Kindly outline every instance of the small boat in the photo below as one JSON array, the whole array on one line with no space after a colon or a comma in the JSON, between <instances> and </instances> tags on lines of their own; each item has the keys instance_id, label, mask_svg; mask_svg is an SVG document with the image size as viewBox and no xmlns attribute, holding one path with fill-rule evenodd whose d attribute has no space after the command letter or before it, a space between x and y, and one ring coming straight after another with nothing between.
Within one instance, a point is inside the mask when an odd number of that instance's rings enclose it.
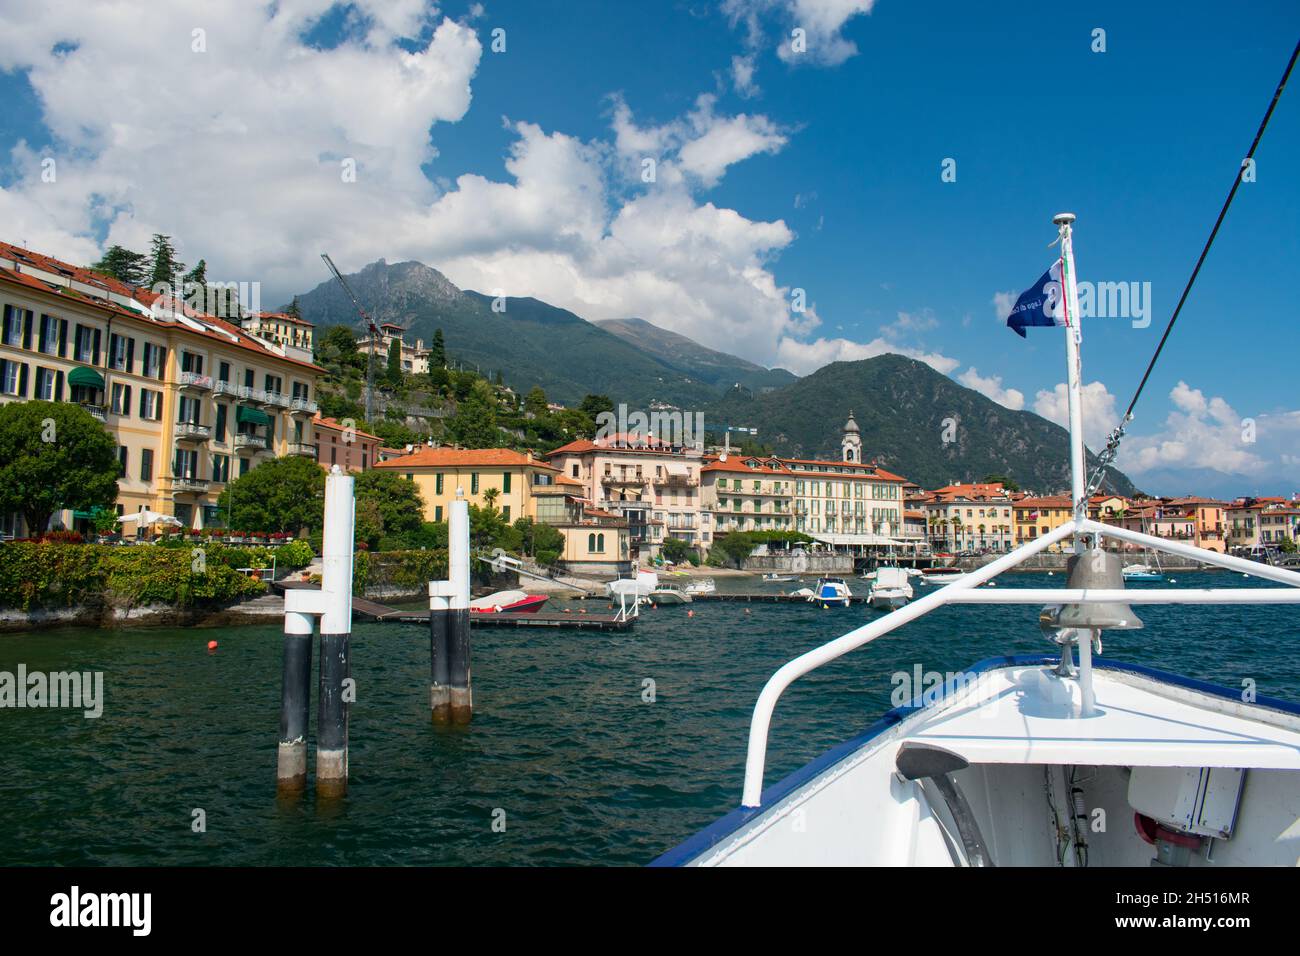
<instances>
[{"instance_id":1,"label":"small boat","mask_svg":"<svg viewBox=\"0 0 1300 956\"><path fill-rule=\"evenodd\" d=\"M1164 581L1164 575L1157 569L1145 564L1131 564L1123 567L1122 576L1125 581Z\"/></svg>"},{"instance_id":2,"label":"small boat","mask_svg":"<svg viewBox=\"0 0 1300 956\"><path fill-rule=\"evenodd\" d=\"M966 573L962 568L951 566L940 566L921 570L921 582L928 585L945 585L963 577Z\"/></svg>"},{"instance_id":3,"label":"small boat","mask_svg":"<svg viewBox=\"0 0 1300 956\"><path fill-rule=\"evenodd\" d=\"M687 595L710 594L716 592L716 584L712 578L705 578L699 580L693 581L686 585L684 590Z\"/></svg>"},{"instance_id":4,"label":"small boat","mask_svg":"<svg viewBox=\"0 0 1300 956\"><path fill-rule=\"evenodd\" d=\"M648 600L655 605L665 605L691 603L693 599L692 595L678 588L668 585L659 585L648 596Z\"/></svg>"},{"instance_id":5,"label":"small boat","mask_svg":"<svg viewBox=\"0 0 1300 956\"><path fill-rule=\"evenodd\" d=\"M790 582L796 580L795 576L791 575L781 575L773 572L762 574L762 580L772 582Z\"/></svg>"},{"instance_id":6,"label":"small boat","mask_svg":"<svg viewBox=\"0 0 1300 956\"><path fill-rule=\"evenodd\" d=\"M470 612L480 614L509 613L536 613L547 601L549 596L529 594L521 590L506 590L497 592L472 600L469 605Z\"/></svg>"},{"instance_id":7,"label":"small boat","mask_svg":"<svg viewBox=\"0 0 1300 956\"><path fill-rule=\"evenodd\" d=\"M818 579L811 600L821 604L825 608L834 605L846 607L850 606L852 594L847 584L840 578L823 577Z\"/></svg>"},{"instance_id":8,"label":"small boat","mask_svg":"<svg viewBox=\"0 0 1300 956\"><path fill-rule=\"evenodd\" d=\"M645 598L659 585L658 574L653 571L638 570L636 577L632 578L621 578L608 582L606 586L606 595L612 598L634 598L638 600Z\"/></svg>"},{"instance_id":9,"label":"small boat","mask_svg":"<svg viewBox=\"0 0 1300 956\"><path fill-rule=\"evenodd\" d=\"M908 603L913 598L913 590L909 582L909 573L904 569L893 567L881 567L874 572L874 579L868 594L868 602L874 609L893 610Z\"/></svg>"},{"instance_id":10,"label":"small boat","mask_svg":"<svg viewBox=\"0 0 1300 956\"><path fill-rule=\"evenodd\" d=\"M794 597L801 597L810 601L814 600L815 595L812 589L807 587L802 587L791 592L790 592L789 596Z\"/></svg>"}]
</instances>

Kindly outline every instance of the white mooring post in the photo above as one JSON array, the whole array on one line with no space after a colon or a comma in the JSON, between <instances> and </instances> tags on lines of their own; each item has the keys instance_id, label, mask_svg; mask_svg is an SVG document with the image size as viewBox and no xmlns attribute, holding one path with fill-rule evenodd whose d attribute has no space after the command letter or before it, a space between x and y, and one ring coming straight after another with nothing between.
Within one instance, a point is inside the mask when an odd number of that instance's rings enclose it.
<instances>
[{"instance_id":1,"label":"white mooring post","mask_svg":"<svg viewBox=\"0 0 1300 956\"><path fill-rule=\"evenodd\" d=\"M277 774L279 790L292 792L306 787L306 742L310 695L311 641L315 618L320 617L320 661L319 668L316 785L318 794L329 796L346 793L348 772L348 704L345 699L346 683L350 678L350 643L354 553L354 479L334 466L326 481L322 559L322 584L320 590L292 589L285 592L285 640L281 727Z\"/></svg>"},{"instance_id":2,"label":"white mooring post","mask_svg":"<svg viewBox=\"0 0 1300 956\"><path fill-rule=\"evenodd\" d=\"M456 500L450 504L448 544L448 580L429 582L430 608L430 696L431 718L434 723L468 723L472 717L472 695L469 606L470 596L470 546L468 504L463 497L463 490L458 488Z\"/></svg>"}]
</instances>

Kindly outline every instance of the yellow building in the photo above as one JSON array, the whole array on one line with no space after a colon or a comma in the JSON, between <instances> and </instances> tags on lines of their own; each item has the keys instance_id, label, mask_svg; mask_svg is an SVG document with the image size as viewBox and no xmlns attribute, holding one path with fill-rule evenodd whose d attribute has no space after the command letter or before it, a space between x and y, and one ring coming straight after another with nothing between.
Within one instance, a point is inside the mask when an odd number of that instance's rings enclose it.
<instances>
[{"instance_id":1,"label":"yellow building","mask_svg":"<svg viewBox=\"0 0 1300 956\"><path fill-rule=\"evenodd\" d=\"M0 302L3 306L3 327L0 331L0 403L35 399L78 403L106 426L118 442L122 472L117 503L119 513L148 509L177 517L185 527L200 528L218 521L216 502L226 483L268 457L294 454L315 457L310 431L321 368L287 355L285 348L252 336L230 322L193 311L166 297L7 243L0 243ZM27 533L16 516L2 516L5 533ZM80 519L67 511L54 519L72 528Z\"/></svg>"},{"instance_id":2,"label":"yellow building","mask_svg":"<svg viewBox=\"0 0 1300 956\"><path fill-rule=\"evenodd\" d=\"M1024 497L1014 503L1016 547L1031 542L1070 521L1073 516L1073 504L1068 494L1036 497ZM1073 541L1067 540L1051 546L1049 550L1059 552L1073 549Z\"/></svg>"},{"instance_id":3,"label":"yellow building","mask_svg":"<svg viewBox=\"0 0 1300 956\"><path fill-rule=\"evenodd\" d=\"M399 345L401 366L403 371L409 374L423 374L429 372L429 361L431 349L426 348L422 339L418 339L413 347L404 340L405 328L392 323L385 323L379 326L379 338L375 342L368 334L357 341L358 351L364 355L368 353L374 354L376 367L382 369L387 360L392 343L396 341Z\"/></svg>"},{"instance_id":4,"label":"yellow building","mask_svg":"<svg viewBox=\"0 0 1300 956\"><path fill-rule=\"evenodd\" d=\"M310 360L313 349L314 327L311 323L300 317L284 313L251 313L241 319L240 323L243 329L251 334L289 348L306 353L305 360Z\"/></svg>"},{"instance_id":5,"label":"yellow building","mask_svg":"<svg viewBox=\"0 0 1300 956\"><path fill-rule=\"evenodd\" d=\"M594 507L583 496L583 484L560 474L560 470L529 454L501 448L488 449L424 448L376 463L375 468L399 473L416 484L425 503L425 521L447 521L450 503L459 495L478 508L491 503L509 523L525 516L556 527L564 536L565 546L562 557L568 567L590 573L624 573L630 569L628 525L623 518Z\"/></svg>"}]
</instances>

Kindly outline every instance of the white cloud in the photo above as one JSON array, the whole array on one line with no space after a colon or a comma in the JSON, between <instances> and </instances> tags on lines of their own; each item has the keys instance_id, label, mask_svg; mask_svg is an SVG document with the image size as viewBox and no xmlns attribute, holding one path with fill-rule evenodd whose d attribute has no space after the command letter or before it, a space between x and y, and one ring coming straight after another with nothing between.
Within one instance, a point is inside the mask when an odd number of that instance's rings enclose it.
<instances>
[{"instance_id":1,"label":"white cloud","mask_svg":"<svg viewBox=\"0 0 1300 956\"><path fill-rule=\"evenodd\" d=\"M1122 445L1119 461L1122 468L1140 474L1161 470L1205 469L1230 475L1261 477L1277 465L1284 465L1283 456L1295 447L1296 438L1300 438L1300 411L1261 416L1249 423L1220 397L1207 398L1203 392L1180 380L1168 396L1175 407L1168 413L1162 430L1154 434L1130 436Z\"/></svg>"},{"instance_id":2,"label":"white cloud","mask_svg":"<svg viewBox=\"0 0 1300 956\"><path fill-rule=\"evenodd\" d=\"M1115 398L1101 381L1095 381L1082 386L1082 411L1085 445L1094 451L1105 446L1106 437L1119 421ZM1057 383L1052 391L1040 390L1036 393L1033 409L1039 415L1064 427L1069 428L1068 407L1068 391L1065 383Z\"/></svg>"},{"instance_id":3,"label":"white cloud","mask_svg":"<svg viewBox=\"0 0 1300 956\"><path fill-rule=\"evenodd\" d=\"M995 402L1011 410L1020 410L1024 408L1025 396L1021 391L1013 388L1004 388L1002 377L997 375L981 376L973 365L956 378L958 382L984 395Z\"/></svg>"},{"instance_id":4,"label":"white cloud","mask_svg":"<svg viewBox=\"0 0 1300 956\"><path fill-rule=\"evenodd\" d=\"M830 339L822 338L809 342L801 342L789 337L780 341L776 363L798 374L806 374L828 363L838 361L852 361L875 357L884 354L901 354L927 364L942 374L948 375L961 364L957 360L925 349L901 347L883 338L877 338L865 343L840 338Z\"/></svg>"},{"instance_id":5,"label":"white cloud","mask_svg":"<svg viewBox=\"0 0 1300 956\"><path fill-rule=\"evenodd\" d=\"M752 54L743 56L739 55L733 56L731 62L731 74L733 86L738 95L746 99L752 98L761 92L755 81L755 58Z\"/></svg>"},{"instance_id":6,"label":"white cloud","mask_svg":"<svg viewBox=\"0 0 1300 956\"><path fill-rule=\"evenodd\" d=\"M999 324L1005 324L1018 297L1019 293L1013 292L996 292L991 301L995 311Z\"/></svg>"},{"instance_id":7,"label":"white cloud","mask_svg":"<svg viewBox=\"0 0 1300 956\"><path fill-rule=\"evenodd\" d=\"M723 0L722 9L732 25L744 28L746 47L753 50L775 42L778 57L792 65L806 63L822 66L835 66L856 55L858 51L856 44L844 38L841 33L848 21L857 16L870 14L876 0ZM797 28L804 31L806 48L802 53L793 49L791 31ZM769 31L777 39L767 40Z\"/></svg>"}]
</instances>

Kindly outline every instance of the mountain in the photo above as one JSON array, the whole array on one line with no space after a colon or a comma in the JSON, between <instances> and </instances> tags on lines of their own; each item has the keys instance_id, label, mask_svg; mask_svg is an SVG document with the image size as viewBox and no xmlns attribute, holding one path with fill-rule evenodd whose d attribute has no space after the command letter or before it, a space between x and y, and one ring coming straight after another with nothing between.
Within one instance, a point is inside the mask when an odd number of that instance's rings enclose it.
<instances>
[{"instance_id":1,"label":"mountain","mask_svg":"<svg viewBox=\"0 0 1300 956\"><path fill-rule=\"evenodd\" d=\"M864 459L876 458L885 468L931 489L955 481L975 481L992 474L1006 475L1028 490L1047 493L1070 488L1068 431L1029 411L1011 411L920 362L894 353L863 360L833 363L783 388L754 396L736 388L706 415L706 421L758 428L758 440L784 455L839 459L843 426L851 410L861 430ZM1111 468L1107 487L1123 495L1136 491L1128 477Z\"/></svg>"},{"instance_id":2,"label":"mountain","mask_svg":"<svg viewBox=\"0 0 1300 956\"><path fill-rule=\"evenodd\" d=\"M566 310L529 298L506 298L504 311L494 311L492 297L459 289L438 271L415 261L390 264L380 260L345 278L366 310L378 323L391 322L407 328L407 342L422 339L427 347L436 329L442 328L450 356L462 363L478 365L484 372L500 370L508 383L520 392L540 385L551 400L577 404L587 393L606 394L635 408L647 408L655 401L696 409L719 399L719 387ZM319 327L342 323L359 330L362 324L351 302L336 281L330 280L297 297L302 316ZM722 367L747 365L742 360L715 353Z\"/></svg>"},{"instance_id":3,"label":"mountain","mask_svg":"<svg viewBox=\"0 0 1300 956\"><path fill-rule=\"evenodd\" d=\"M662 328L639 318L599 320L595 324L693 378L724 389L738 384L756 392L766 391L787 385L797 380L797 376L782 368L769 369L729 354L710 349L683 335Z\"/></svg>"}]
</instances>

